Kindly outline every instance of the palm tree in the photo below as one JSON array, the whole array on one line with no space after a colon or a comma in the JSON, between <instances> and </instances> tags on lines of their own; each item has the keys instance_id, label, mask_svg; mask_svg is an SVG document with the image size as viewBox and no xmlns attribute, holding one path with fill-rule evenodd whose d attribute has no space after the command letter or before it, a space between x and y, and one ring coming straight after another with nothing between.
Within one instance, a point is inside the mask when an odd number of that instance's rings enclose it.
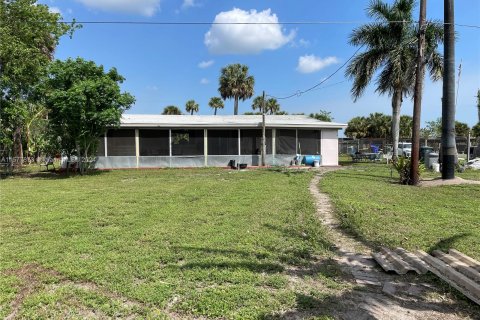
<instances>
[{"instance_id":1,"label":"palm tree","mask_svg":"<svg viewBox=\"0 0 480 320\"><path fill-rule=\"evenodd\" d=\"M350 43L355 46L364 46L368 49L354 58L349 64L346 71L346 76L354 80L351 92L355 102L361 96L377 71L381 70L376 80L376 93L387 94L392 97L392 127L391 131L393 144L393 156L396 158L399 138L400 112L403 98L412 94L415 81L415 73L417 50L417 30L414 26L412 15L415 0L397 0L391 5L384 3L380 0L372 0L368 8L368 15L377 21L354 29L350 37ZM437 23L428 22L426 29L425 61L433 81L440 80L443 72L443 63L441 54L437 50L438 44L443 42L443 26Z\"/></svg>"},{"instance_id":2,"label":"palm tree","mask_svg":"<svg viewBox=\"0 0 480 320\"><path fill-rule=\"evenodd\" d=\"M222 109L224 108L224 104L222 99L219 97L212 97L209 102L209 106L214 109L214 115L218 114L217 113L217 109Z\"/></svg>"},{"instance_id":3,"label":"palm tree","mask_svg":"<svg viewBox=\"0 0 480 320\"><path fill-rule=\"evenodd\" d=\"M264 110L270 114L270 115L277 114L280 110L280 105L276 99L275 98L271 98L266 101L266 110Z\"/></svg>"},{"instance_id":4,"label":"palm tree","mask_svg":"<svg viewBox=\"0 0 480 320\"><path fill-rule=\"evenodd\" d=\"M238 102L240 98L243 101L252 97L254 93L254 77L249 75L248 74L248 66L239 64L231 64L221 69L221 74L219 80L219 92L221 96L224 100L234 98L234 115L238 115Z\"/></svg>"},{"instance_id":5,"label":"palm tree","mask_svg":"<svg viewBox=\"0 0 480 320\"><path fill-rule=\"evenodd\" d=\"M348 122L348 126L345 130L345 134L346 136L354 139L358 139L363 138L368 136L369 127L367 119L364 117L354 117Z\"/></svg>"},{"instance_id":6,"label":"palm tree","mask_svg":"<svg viewBox=\"0 0 480 320\"><path fill-rule=\"evenodd\" d=\"M180 109L176 106L172 105L165 107L162 113L162 115L181 115L182 113Z\"/></svg>"},{"instance_id":7,"label":"palm tree","mask_svg":"<svg viewBox=\"0 0 480 320\"><path fill-rule=\"evenodd\" d=\"M258 110L259 110L261 114L263 106L263 96L258 96L254 98L251 106L253 111Z\"/></svg>"},{"instance_id":8,"label":"palm tree","mask_svg":"<svg viewBox=\"0 0 480 320\"><path fill-rule=\"evenodd\" d=\"M280 105L277 100L278 99L272 98L269 99L265 101L265 113L272 115L280 112ZM263 104L263 96L256 96L252 103L252 107L253 111L258 109L261 113L262 112Z\"/></svg>"},{"instance_id":9,"label":"palm tree","mask_svg":"<svg viewBox=\"0 0 480 320\"><path fill-rule=\"evenodd\" d=\"M199 105L194 101L196 100L190 100L186 102L185 108L188 113L189 111L192 116L194 112L198 112L199 110Z\"/></svg>"}]
</instances>

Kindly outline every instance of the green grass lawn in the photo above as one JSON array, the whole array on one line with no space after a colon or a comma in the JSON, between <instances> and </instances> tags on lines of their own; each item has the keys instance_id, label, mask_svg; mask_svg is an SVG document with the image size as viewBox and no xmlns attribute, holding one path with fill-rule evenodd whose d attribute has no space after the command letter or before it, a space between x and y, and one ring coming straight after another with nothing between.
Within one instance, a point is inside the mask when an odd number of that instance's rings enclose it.
<instances>
[{"instance_id":1,"label":"green grass lawn","mask_svg":"<svg viewBox=\"0 0 480 320\"><path fill-rule=\"evenodd\" d=\"M117 317L161 318L173 315L236 318L260 318L287 310L312 307L309 288L289 282L288 270L295 267L308 267L319 257L330 257L330 246L320 223L314 216L314 206L307 187L313 175L308 172L286 172L261 170L240 172L213 169L171 170L157 170L100 172L93 175L66 177L47 174L36 178L14 177L0 181L1 195L0 226L0 318L12 312L12 302L20 305L17 316L27 318L62 318ZM335 272L326 272L318 277L328 285L334 283ZM317 295L327 296L327 292L315 291Z\"/></svg>"},{"instance_id":2,"label":"green grass lawn","mask_svg":"<svg viewBox=\"0 0 480 320\"><path fill-rule=\"evenodd\" d=\"M480 185L469 185L447 186L425 188L406 186L398 184L398 176L395 172L392 179L390 167L385 164L365 164L359 163L348 169L328 174L321 182L321 188L331 196L342 223L361 239L375 245L385 245L391 247L401 246L407 249L422 249L428 251L439 248L445 250L452 247L480 260ZM480 180L480 171L467 171L457 175L466 179ZM429 178L438 177L440 174L428 173Z\"/></svg>"}]
</instances>

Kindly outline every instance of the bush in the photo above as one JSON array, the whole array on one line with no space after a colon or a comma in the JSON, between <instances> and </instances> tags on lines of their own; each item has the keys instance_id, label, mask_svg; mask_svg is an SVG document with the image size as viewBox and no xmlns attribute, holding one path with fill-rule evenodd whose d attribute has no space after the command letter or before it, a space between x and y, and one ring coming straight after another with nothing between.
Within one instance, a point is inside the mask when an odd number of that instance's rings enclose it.
<instances>
[{"instance_id":1,"label":"bush","mask_svg":"<svg viewBox=\"0 0 480 320\"><path fill-rule=\"evenodd\" d=\"M399 158L393 161L392 160L392 165L394 168L399 174L400 183L403 184L408 184L411 182L410 181L411 159L404 157L399 157ZM419 178L424 171L425 171L425 167L423 164L419 164L419 168L418 172Z\"/></svg>"}]
</instances>

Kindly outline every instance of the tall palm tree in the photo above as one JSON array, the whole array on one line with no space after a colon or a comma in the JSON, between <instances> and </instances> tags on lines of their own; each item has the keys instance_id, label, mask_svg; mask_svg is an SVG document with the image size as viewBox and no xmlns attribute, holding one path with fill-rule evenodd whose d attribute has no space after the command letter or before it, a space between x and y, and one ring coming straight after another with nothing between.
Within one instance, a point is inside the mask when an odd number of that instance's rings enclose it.
<instances>
[{"instance_id":1,"label":"tall palm tree","mask_svg":"<svg viewBox=\"0 0 480 320\"><path fill-rule=\"evenodd\" d=\"M212 97L209 102L209 106L214 109L214 115L218 114L217 113L217 109L222 109L224 108L224 104L222 99L219 97Z\"/></svg>"},{"instance_id":2,"label":"tall palm tree","mask_svg":"<svg viewBox=\"0 0 480 320\"><path fill-rule=\"evenodd\" d=\"M219 80L219 87L218 89L221 96L224 100L234 98L234 115L238 115L238 102L240 98L243 101L252 97L254 93L254 77L248 74L248 66L239 64L231 64L221 69L221 74Z\"/></svg>"},{"instance_id":3,"label":"tall palm tree","mask_svg":"<svg viewBox=\"0 0 480 320\"><path fill-rule=\"evenodd\" d=\"M267 111L270 115L277 114L280 110L280 105L277 100L278 99L272 98L271 98L266 101L266 113Z\"/></svg>"},{"instance_id":4,"label":"tall palm tree","mask_svg":"<svg viewBox=\"0 0 480 320\"><path fill-rule=\"evenodd\" d=\"M278 99L272 98L265 100L265 113L272 115L277 113L280 112L280 105L277 100ZM263 103L263 96L258 96L256 97L255 97L252 103L252 109L254 110L258 110L262 113Z\"/></svg>"},{"instance_id":5,"label":"tall palm tree","mask_svg":"<svg viewBox=\"0 0 480 320\"><path fill-rule=\"evenodd\" d=\"M195 111L196 114L199 110L199 105L194 101L196 100L190 100L186 102L185 108L188 113L189 111L192 116Z\"/></svg>"},{"instance_id":6,"label":"tall palm tree","mask_svg":"<svg viewBox=\"0 0 480 320\"><path fill-rule=\"evenodd\" d=\"M258 96L253 99L251 107L252 107L252 110L259 110L257 111L262 112L263 104L263 96Z\"/></svg>"},{"instance_id":7,"label":"tall palm tree","mask_svg":"<svg viewBox=\"0 0 480 320\"><path fill-rule=\"evenodd\" d=\"M181 115L182 113L180 109L176 106L171 105L166 107L165 107L162 113L162 115Z\"/></svg>"},{"instance_id":8,"label":"tall palm tree","mask_svg":"<svg viewBox=\"0 0 480 320\"><path fill-rule=\"evenodd\" d=\"M414 7L414 0L397 0L391 5L378 0L372 0L367 10L370 17L375 19L376 21L354 29L350 37L350 44L357 46L366 46L366 51L356 56L349 64L346 70L346 76L354 80L351 92L355 101L362 95L371 81L374 74L381 69L376 81L376 93L387 94L392 97L392 127L391 131L393 144L393 156L396 157L399 137L400 115L401 105L404 97L412 95L415 82L415 73L417 50L417 29L414 25L414 21L412 17L412 11ZM429 21L426 30L425 62L433 81L440 80L443 72L443 63L441 54L437 50L438 44L443 42L443 25Z\"/></svg>"}]
</instances>

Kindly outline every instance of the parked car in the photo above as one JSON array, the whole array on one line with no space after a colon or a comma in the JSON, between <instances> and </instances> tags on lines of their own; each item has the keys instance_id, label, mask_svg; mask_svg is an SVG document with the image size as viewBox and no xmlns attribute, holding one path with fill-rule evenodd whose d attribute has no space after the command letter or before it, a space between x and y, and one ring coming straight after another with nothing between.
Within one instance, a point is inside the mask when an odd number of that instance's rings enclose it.
<instances>
[{"instance_id":1,"label":"parked car","mask_svg":"<svg viewBox=\"0 0 480 320\"><path fill-rule=\"evenodd\" d=\"M397 155L399 156L403 156L408 158L412 157L411 156L412 143L406 142L399 142L397 151Z\"/></svg>"},{"instance_id":2,"label":"parked car","mask_svg":"<svg viewBox=\"0 0 480 320\"><path fill-rule=\"evenodd\" d=\"M470 168L474 170L480 170L480 158L475 158L475 159L468 161L465 166L466 168Z\"/></svg>"}]
</instances>

